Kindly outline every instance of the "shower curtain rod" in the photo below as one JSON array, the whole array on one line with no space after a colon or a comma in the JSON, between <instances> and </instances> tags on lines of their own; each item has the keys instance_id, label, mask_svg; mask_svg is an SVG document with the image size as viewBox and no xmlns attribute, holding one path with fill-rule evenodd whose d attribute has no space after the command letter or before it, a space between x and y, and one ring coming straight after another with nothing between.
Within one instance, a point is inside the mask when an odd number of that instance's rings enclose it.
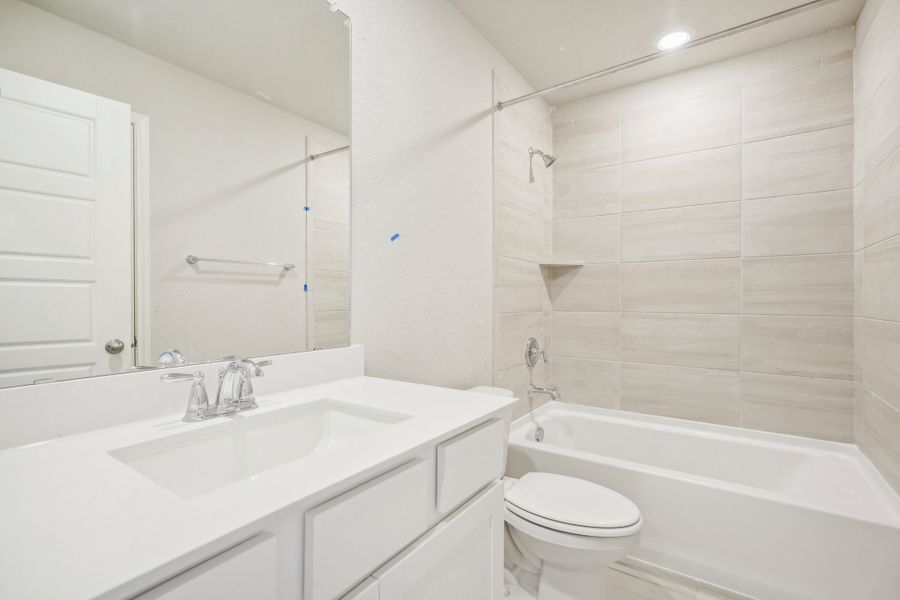
<instances>
[{"instance_id":1,"label":"shower curtain rod","mask_svg":"<svg viewBox=\"0 0 900 600\"><path fill-rule=\"evenodd\" d=\"M344 146L321 152L316 154L312 154L308 156L308 160L311 161L341 152L346 151L350 149L350 145Z\"/></svg>"},{"instance_id":2,"label":"shower curtain rod","mask_svg":"<svg viewBox=\"0 0 900 600\"><path fill-rule=\"evenodd\" d=\"M839 0L812 0L803 4L702 37L687 43L682 46L672 50L662 50L606 68L602 70L546 88L508 100L496 102L495 110L500 111L507 107L539 97L555 91L586 82L655 60L661 57L716 41L757 27L799 14L816 7L832 3Z\"/></svg>"}]
</instances>

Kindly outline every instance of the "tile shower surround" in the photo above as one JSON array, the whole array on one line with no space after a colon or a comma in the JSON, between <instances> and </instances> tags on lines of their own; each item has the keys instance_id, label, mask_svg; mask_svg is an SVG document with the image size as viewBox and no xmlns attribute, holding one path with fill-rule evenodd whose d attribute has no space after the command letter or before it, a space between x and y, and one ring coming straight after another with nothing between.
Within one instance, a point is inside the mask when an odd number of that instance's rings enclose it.
<instances>
[{"instance_id":1,"label":"tile shower surround","mask_svg":"<svg viewBox=\"0 0 900 600\"><path fill-rule=\"evenodd\" d=\"M513 390L520 401L515 410L515 417L544 402L545 398L536 398L532 405L525 401L530 374L524 360L525 342L528 337L535 337L547 348L550 343L551 310L549 288L544 280L549 274L539 264L552 254L553 169L546 169L537 157L534 162L534 183L529 183L529 164L528 147L535 147L552 154L552 129L549 105L541 99L494 114L494 310L493 385ZM509 97L532 91L523 80L495 72L494 87L496 98ZM550 373L552 366L539 363L534 370L534 380L537 385L549 385L552 380Z\"/></svg>"},{"instance_id":2,"label":"tile shower surround","mask_svg":"<svg viewBox=\"0 0 900 600\"><path fill-rule=\"evenodd\" d=\"M855 122L854 215L855 307L854 322L856 397L855 412L855 441L900 494L900 109L900 36L900 2L893 0L869 0L860 17L857 28L854 61L854 102Z\"/></svg>"},{"instance_id":3,"label":"tile shower surround","mask_svg":"<svg viewBox=\"0 0 900 600\"><path fill-rule=\"evenodd\" d=\"M640 96L656 89L641 83L626 92L639 99L637 110L592 110L591 100L581 100L554 121L555 154L552 241L554 260L585 260L584 268L555 268L548 275L554 380L567 401L843 441L853 441L853 137L852 52L844 48L785 66L785 59L745 79L668 102ZM668 79L675 86L681 73Z\"/></svg>"},{"instance_id":4,"label":"tile shower surround","mask_svg":"<svg viewBox=\"0 0 900 600\"><path fill-rule=\"evenodd\" d=\"M625 89L643 108L616 110L623 97L606 102L603 95L559 107L553 127L553 191L527 186L527 162L520 151L545 134L551 114L546 104L530 103L502 113L495 123L495 139L506 143L495 158L495 384L511 388L522 398L528 375L521 358L522 340L533 334L551 347L552 364L537 375L542 382L557 382L568 401L857 443L900 492L900 224L900 37L900 3L890 0L868 0L855 32L856 48L851 52L853 32L840 30L718 64L713 75L734 71L718 89L700 81L702 68ZM654 94L680 84L680 91L695 86L702 92L646 109ZM584 267L541 269L538 262L549 258L587 261Z\"/></svg>"}]
</instances>

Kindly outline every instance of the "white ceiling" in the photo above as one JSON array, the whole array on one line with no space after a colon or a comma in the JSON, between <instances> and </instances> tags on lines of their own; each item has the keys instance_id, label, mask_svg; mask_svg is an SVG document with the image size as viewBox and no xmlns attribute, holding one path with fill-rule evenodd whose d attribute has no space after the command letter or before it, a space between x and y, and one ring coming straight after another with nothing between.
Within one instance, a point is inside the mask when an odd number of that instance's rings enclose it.
<instances>
[{"instance_id":1,"label":"white ceiling","mask_svg":"<svg viewBox=\"0 0 900 600\"><path fill-rule=\"evenodd\" d=\"M594 72L656 51L656 42L664 33L685 28L697 38L802 4L807 0L450 0L536 89L540 89ZM720 60L855 23L865 0L839 0L787 19L700 47L679 52L650 63L545 96L549 102L556 105L607 90Z\"/></svg>"},{"instance_id":2,"label":"white ceiling","mask_svg":"<svg viewBox=\"0 0 900 600\"><path fill-rule=\"evenodd\" d=\"M349 133L350 95L349 29L344 23L348 18L340 12L331 12L327 0L267 0L262 4L256 0L27 0L31 4L239 91L257 96L277 106L345 134Z\"/></svg>"}]
</instances>

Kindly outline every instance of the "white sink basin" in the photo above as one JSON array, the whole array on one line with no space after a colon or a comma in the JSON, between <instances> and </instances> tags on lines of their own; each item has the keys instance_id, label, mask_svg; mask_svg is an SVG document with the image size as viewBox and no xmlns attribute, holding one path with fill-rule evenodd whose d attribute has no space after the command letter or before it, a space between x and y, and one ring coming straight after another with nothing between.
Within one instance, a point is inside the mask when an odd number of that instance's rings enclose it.
<instances>
[{"instance_id":1,"label":"white sink basin","mask_svg":"<svg viewBox=\"0 0 900 600\"><path fill-rule=\"evenodd\" d=\"M221 424L112 450L110 455L181 497L194 497L292 461L329 449L362 437L406 419L410 416L327 399L310 403L259 414L249 412L228 418L221 418Z\"/></svg>"}]
</instances>

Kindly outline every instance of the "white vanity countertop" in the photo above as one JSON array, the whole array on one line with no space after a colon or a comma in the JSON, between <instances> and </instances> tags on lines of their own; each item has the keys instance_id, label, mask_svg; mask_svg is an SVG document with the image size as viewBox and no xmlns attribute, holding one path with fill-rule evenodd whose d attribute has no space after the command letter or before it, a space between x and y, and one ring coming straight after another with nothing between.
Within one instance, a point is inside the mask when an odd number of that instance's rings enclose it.
<instances>
[{"instance_id":1,"label":"white vanity countertop","mask_svg":"<svg viewBox=\"0 0 900 600\"><path fill-rule=\"evenodd\" d=\"M109 451L187 431L217 426L224 417L198 423L182 423L180 414L118 426L0 452L0 598L76 599L126 596L136 583L148 585L180 559L193 558L227 537L245 534L257 521L285 509L310 507L355 483L359 483L393 465L397 458L423 445L456 434L488 417L507 416L513 399L367 377L357 377L258 397L260 408L232 418L239 419L318 400L331 399L408 415L412 417L345 444L266 470L254 476L191 498L181 497L109 455ZM217 456L197 456L197 470Z\"/></svg>"}]
</instances>

